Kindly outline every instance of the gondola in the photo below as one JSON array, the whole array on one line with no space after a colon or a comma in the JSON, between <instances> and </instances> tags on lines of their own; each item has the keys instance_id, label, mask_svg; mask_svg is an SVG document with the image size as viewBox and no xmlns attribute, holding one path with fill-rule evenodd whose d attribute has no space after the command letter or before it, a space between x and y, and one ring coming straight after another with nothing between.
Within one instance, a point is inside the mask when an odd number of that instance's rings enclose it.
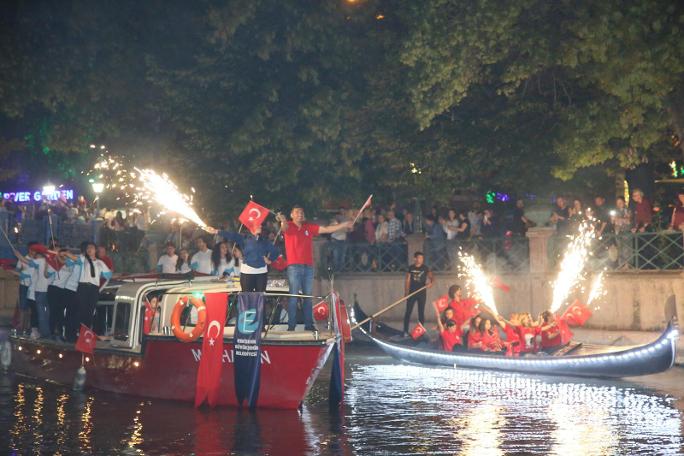
<instances>
[{"instance_id":1,"label":"gondola","mask_svg":"<svg viewBox=\"0 0 684 456\"><path fill-rule=\"evenodd\" d=\"M383 325L381 330L370 332L369 326L365 325L358 328L358 332L394 358L414 364L460 368L488 369L536 374L606 378L617 378L656 374L667 370L674 365L676 352L676 340L679 335L678 326L674 317L659 337L653 342L641 346L622 347L580 344L574 345L562 355L528 355L520 357L509 357L501 355L467 351L447 352L431 348L429 344L415 342L410 339L401 339L396 336L397 330ZM362 309L355 303L354 315L361 321Z\"/></svg>"}]
</instances>

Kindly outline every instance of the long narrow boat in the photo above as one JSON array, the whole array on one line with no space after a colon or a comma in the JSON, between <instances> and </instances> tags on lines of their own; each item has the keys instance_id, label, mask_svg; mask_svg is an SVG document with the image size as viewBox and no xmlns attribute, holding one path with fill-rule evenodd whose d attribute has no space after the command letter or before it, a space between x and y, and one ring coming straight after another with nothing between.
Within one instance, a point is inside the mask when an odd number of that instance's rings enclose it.
<instances>
[{"instance_id":1,"label":"long narrow boat","mask_svg":"<svg viewBox=\"0 0 684 456\"><path fill-rule=\"evenodd\" d=\"M368 326L358 328L361 334L369 339L385 352L395 358L410 363L426 365L486 369L531 373L536 374L608 378L615 378L648 375L663 372L672 367L675 361L676 349L676 341L680 332L674 318L659 337L652 342L641 346L621 347L580 344L569 354L560 356L544 355L531 355L520 357L510 357L471 351L447 352L413 344L410 339L406 342L396 337L389 338L369 331ZM360 309L357 305L354 313L358 315Z\"/></svg>"},{"instance_id":2,"label":"long narrow boat","mask_svg":"<svg viewBox=\"0 0 684 456\"><path fill-rule=\"evenodd\" d=\"M9 369L21 374L62 384L71 384L77 371L84 361L86 373L85 386L101 390L145 397L193 402L197 372L202 349L202 338L189 342L181 342L172 334L170 316L177 300L183 296L200 296L206 292L234 294L240 291L239 283L221 282L210 278L168 278L136 276L113 282L100 293L100 299L96 307L94 330L100 336L93 355L84 356L71 344L44 339L32 340L26 337L14 335L8 339ZM336 335L319 321L320 332L303 331L303 325L297 325L297 332L288 332L287 325L275 324L262 333L261 374L258 407L282 409L297 409L303 401L331 352ZM237 406L234 390L233 353L234 321L230 321L224 329L223 373L218 404ZM160 298L160 323L148 335L143 332L144 299L152 294ZM283 279L271 279L267 289L273 294L288 292L287 281ZM268 297L269 305L275 305L278 297Z\"/></svg>"}]
</instances>

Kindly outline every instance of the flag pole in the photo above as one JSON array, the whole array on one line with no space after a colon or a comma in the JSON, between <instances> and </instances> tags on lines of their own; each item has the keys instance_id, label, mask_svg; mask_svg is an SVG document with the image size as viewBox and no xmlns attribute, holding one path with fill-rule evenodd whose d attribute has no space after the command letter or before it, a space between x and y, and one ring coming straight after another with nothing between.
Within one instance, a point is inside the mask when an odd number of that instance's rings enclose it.
<instances>
[{"instance_id":1,"label":"flag pole","mask_svg":"<svg viewBox=\"0 0 684 456\"><path fill-rule=\"evenodd\" d=\"M366 209L367 206L370 205L370 202L373 195L371 193L368 198L364 204L358 212L352 223L353 226L361 215L364 209Z\"/></svg>"},{"instance_id":2,"label":"flag pole","mask_svg":"<svg viewBox=\"0 0 684 456\"><path fill-rule=\"evenodd\" d=\"M355 324L351 328L352 330L357 328L387 311L406 300L411 297L424 290L427 289L428 285L426 285L421 288L403 297L372 315L361 321Z\"/></svg>"},{"instance_id":3,"label":"flag pole","mask_svg":"<svg viewBox=\"0 0 684 456\"><path fill-rule=\"evenodd\" d=\"M16 249L10 240L8 236L8 235L4 229L5 228L0 227L0 231L2 231L2 233L8 244L13 251L16 251Z\"/></svg>"}]
</instances>

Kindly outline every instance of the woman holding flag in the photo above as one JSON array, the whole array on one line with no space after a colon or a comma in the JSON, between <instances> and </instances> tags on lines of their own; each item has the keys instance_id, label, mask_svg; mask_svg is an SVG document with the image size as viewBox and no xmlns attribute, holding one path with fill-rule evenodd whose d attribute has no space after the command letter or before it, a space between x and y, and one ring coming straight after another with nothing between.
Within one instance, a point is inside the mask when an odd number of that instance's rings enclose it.
<instances>
[{"instance_id":1,"label":"woman holding flag","mask_svg":"<svg viewBox=\"0 0 684 456\"><path fill-rule=\"evenodd\" d=\"M270 211L254 202L250 201L241 214L239 218L242 224L248 228L249 232L244 234L227 231L219 231L211 227L206 228L209 233L217 234L225 240L235 242L242 251L243 258L240 264L240 282L242 291L249 291L262 292L266 291L268 267L280 254L273 244L269 241L267 236L262 236L262 223Z\"/></svg>"}]
</instances>

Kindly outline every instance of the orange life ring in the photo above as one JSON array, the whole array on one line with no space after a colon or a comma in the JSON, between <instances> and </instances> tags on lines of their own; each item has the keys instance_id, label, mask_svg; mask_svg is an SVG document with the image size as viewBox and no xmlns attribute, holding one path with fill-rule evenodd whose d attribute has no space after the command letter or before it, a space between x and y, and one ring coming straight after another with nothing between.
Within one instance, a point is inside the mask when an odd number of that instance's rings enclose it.
<instances>
[{"instance_id":1,"label":"orange life ring","mask_svg":"<svg viewBox=\"0 0 684 456\"><path fill-rule=\"evenodd\" d=\"M178 299L173 309L171 317L171 328L176 338L183 342L190 342L196 340L203 334L206 322L206 308L204 303L200 298L184 296ZM185 332L180 322L182 312L188 303L192 304L198 312L197 323L189 334Z\"/></svg>"}]
</instances>

